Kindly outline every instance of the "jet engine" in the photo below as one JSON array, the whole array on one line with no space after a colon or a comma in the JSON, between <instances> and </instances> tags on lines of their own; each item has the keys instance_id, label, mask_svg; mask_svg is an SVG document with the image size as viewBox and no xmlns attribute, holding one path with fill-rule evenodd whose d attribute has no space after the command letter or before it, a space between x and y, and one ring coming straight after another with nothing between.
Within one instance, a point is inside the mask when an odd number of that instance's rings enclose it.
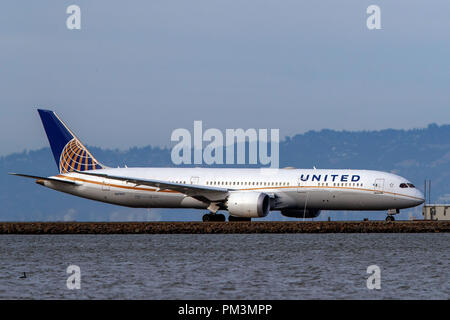
<instances>
[{"instance_id":1,"label":"jet engine","mask_svg":"<svg viewBox=\"0 0 450 320\"><path fill-rule=\"evenodd\" d=\"M295 218L314 218L318 216L319 216L321 210L317 209L305 209L307 210L299 209L288 209L286 210L281 210L281 213L283 216Z\"/></svg>"},{"instance_id":2,"label":"jet engine","mask_svg":"<svg viewBox=\"0 0 450 320\"><path fill-rule=\"evenodd\" d=\"M263 193L255 192L232 192L229 196L226 204L230 215L238 217L253 218L264 217L268 215L270 208L270 198L267 194Z\"/></svg>"}]
</instances>

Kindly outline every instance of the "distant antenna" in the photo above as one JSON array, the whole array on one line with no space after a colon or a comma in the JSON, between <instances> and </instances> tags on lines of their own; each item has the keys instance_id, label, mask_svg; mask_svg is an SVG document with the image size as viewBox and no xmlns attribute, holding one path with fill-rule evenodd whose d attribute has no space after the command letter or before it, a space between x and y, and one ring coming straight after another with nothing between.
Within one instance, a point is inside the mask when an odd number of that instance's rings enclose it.
<instances>
[{"instance_id":1,"label":"distant antenna","mask_svg":"<svg viewBox=\"0 0 450 320\"><path fill-rule=\"evenodd\" d=\"M431 203L431 180L427 181L429 182L428 191L428 199L430 205Z\"/></svg>"},{"instance_id":2,"label":"distant antenna","mask_svg":"<svg viewBox=\"0 0 450 320\"><path fill-rule=\"evenodd\" d=\"M424 183L424 195L425 199L424 200L425 204L427 204L427 180L425 180Z\"/></svg>"},{"instance_id":3,"label":"distant antenna","mask_svg":"<svg viewBox=\"0 0 450 320\"><path fill-rule=\"evenodd\" d=\"M424 203L430 205L431 203L431 180L425 180L424 185L424 195L425 199Z\"/></svg>"}]
</instances>

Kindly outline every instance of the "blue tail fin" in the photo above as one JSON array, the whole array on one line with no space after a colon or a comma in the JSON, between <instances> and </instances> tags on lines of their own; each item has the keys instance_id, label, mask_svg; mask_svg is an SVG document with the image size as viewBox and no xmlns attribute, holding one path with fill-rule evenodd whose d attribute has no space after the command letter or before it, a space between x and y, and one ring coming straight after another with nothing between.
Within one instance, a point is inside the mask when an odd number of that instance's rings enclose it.
<instances>
[{"instance_id":1,"label":"blue tail fin","mask_svg":"<svg viewBox=\"0 0 450 320\"><path fill-rule=\"evenodd\" d=\"M102 164L98 162L82 143L53 111L39 109L38 111L48 138L53 154L59 170L60 174L76 171L83 171L106 168Z\"/></svg>"}]
</instances>

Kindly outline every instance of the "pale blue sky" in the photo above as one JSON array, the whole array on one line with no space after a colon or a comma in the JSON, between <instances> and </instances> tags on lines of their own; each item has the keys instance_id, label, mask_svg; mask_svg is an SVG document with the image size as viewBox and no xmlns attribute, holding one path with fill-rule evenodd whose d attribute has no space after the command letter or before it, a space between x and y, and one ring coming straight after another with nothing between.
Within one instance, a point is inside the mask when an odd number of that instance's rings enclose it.
<instances>
[{"instance_id":1,"label":"pale blue sky","mask_svg":"<svg viewBox=\"0 0 450 320\"><path fill-rule=\"evenodd\" d=\"M324 128L352 130L424 127L433 121L439 124L450 123L450 1L395 0L310 1L212 0L171 1L163 0L139 1L28 1L4 0L0 16L0 155L48 145L34 106L53 109L59 113L85 143L110 148L149 145L170 145L170 133L177 128L192 128L194 120L203 120L205 128L279 128L281 137ZM71 4L80 5L82 13L81 31L71 31L66 28L66 7ZM371 4L380 5L382 30L369 31L366 26L366 8Z\"/></svg>"}]
</instances>

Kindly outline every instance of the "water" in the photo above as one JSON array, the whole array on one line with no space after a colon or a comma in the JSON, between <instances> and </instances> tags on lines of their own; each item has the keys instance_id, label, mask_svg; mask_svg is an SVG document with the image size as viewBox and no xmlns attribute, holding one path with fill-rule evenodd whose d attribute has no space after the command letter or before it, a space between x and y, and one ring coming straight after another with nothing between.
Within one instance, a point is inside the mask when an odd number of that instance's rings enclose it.
<instances>
[{"instance_id":1,"label":"water","mask_svg":"<svg viewBox=\"0 0 450 320\"><path fill-rule=\"evenodd\" d=\"M449 299L450 261L450 234L254 234L250 235L34 235L0 235L0 299L6 299ZM66 268L73 263L81 268L81 290L69 290L66 285L67 277ZM368 290L366 284L368 266L374 264L381 268L381 290ZM27 279L19 279L23 272L27 273Z\"/></svg>"}]
</instances>

